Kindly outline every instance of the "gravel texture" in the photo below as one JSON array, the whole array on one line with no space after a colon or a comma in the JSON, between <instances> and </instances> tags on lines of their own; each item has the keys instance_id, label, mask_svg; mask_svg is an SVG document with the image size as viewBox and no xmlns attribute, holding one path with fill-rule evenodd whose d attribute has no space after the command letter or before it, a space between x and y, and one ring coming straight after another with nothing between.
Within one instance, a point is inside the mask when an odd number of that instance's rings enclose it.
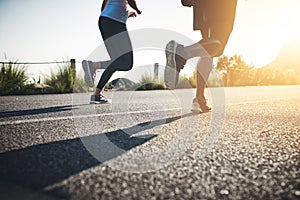
<instances>
[{"instance_id":1,"label":"gravel texture","mask_svg":"<svg viewBox=\"0 0 300 200\"><path fill-rule=\"evenodd\" d=\"M14 96L0 97L0 199L63 199L198 199L300 199L300 86L286 86L284 87L255 87L225 88L226 105L213 105L215 112L199 114L190 113L189 109L195 90L162 91L107 93L113 100L113 105L88 105L89 94L48 95L38 96ZM216 117L220 117L217 127L212 122ZM210 102L219 97L208 96ZM219 134L215 134L221 126L223 131Z\"/></svg>"}]
</instances>

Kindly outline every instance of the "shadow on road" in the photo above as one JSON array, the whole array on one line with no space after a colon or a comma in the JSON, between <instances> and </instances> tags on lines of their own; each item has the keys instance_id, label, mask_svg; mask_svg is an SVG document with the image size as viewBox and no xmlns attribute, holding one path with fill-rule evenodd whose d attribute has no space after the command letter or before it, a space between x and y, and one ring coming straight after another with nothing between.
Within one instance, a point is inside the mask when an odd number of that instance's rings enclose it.
<instances>
[{"instance_id":1,"label":"shadow on road","mask_svg":"<svg viewBox=\"0 0 300 200\"><path fill-rule=\"evenodd\" d=\"M84 106L82 105L76 105L76 107L73 106L75 105L65 105L63 106L58 106L43 108L29 109L25 110L9 111L0 112L0 118L15 117L22 116L26 116L43 114L59 112L68 111L76 109L78 109L77 106Z\"/></svg>"},{"instance_id":2,"label":"shadow on road","mask_svg":"<svg viewBox=\"0 0 300 200\"><path fill-rule=\"evenodd\" d=\"M61 181L82 171L100 164L102 163L92 156L82 143L82 139L101 140L107 138L115 145L119 148L124 150L123 153L131 149L143 144L157 136L153 135L145 137L133 137L133 135L144 130L153 128L155 126L166 124L182 118L196 114L190 113L184 115L141 123L122 130L121 129L114 131L78 138L41 144L24 148L25 149L14 150L0 154L0 176L3 181L7 181L19 185L36 189L42 189L45 187ZM112 154L106 159L108 160L120 155L122 154Z\"/></svg>"}]
</instances>

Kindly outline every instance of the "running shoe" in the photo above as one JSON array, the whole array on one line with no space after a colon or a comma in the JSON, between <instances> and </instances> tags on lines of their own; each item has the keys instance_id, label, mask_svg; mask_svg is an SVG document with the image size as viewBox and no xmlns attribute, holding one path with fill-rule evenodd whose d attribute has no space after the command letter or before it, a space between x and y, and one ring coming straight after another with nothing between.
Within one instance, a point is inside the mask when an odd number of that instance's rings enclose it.
<instances>
[{"instance_id":1,"label":"running shoe","mask_svg":"<svg viewBox=\"0 0 300 200\"><path fill-rule=\"evenodd\" d=\"M165 53L166 55L166 65L164 74L164 78L165 84L168 89L175 89L177 85L179 77L179 73L181 69L183 69L184 66L186 62L186 60L182 57L184 49L183 45L179 44L173 40L166 45Z\"/></svg>"},{"instance_id":2,"label":"running shoe","mask_svg":"<svg viewBox=\"0 0 300 200\"><path fill-rule=\"evenodd\" d=\"M193 112L197 112L204 113L211 111L211 108L207 106L207 105L206 101L199 103L197 99L195 98L194 98L192 103L192 107L191 111Z\"/></svg>"},{"instance_id":3,"label":"running shoe","mask_svg":"<svg viewBox=\"0 0 300 200\"><path fill-rule=\"evenodd\" d=\"M90 102L90 104L101 104L110 103L110 102L107 98L102 95L91 95Z\"/></svg>"},{"instance_id":4,"label":"running shoe","mask_svg":"<svg viewBox=\"0 0 300 200\"><path fill-rule=\"evenodd\" d=\"M84 60L82 61L82 65L84 72L84 79L86 83L89 87L93 87L94 85L94 80L95 68L93 66L93 62L91 61Z\"/></svg>"}]
</instances>

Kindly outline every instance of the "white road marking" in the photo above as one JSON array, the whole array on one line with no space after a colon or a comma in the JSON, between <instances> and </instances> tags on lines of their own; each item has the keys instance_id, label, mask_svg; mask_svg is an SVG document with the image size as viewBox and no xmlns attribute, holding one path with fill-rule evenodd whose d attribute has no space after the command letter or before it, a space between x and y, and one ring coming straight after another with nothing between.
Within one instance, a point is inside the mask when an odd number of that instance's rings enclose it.
<instances>
[{"instance_id":1,"label":"white road marking","mask_svg":"<svg viewBox=\"0 0 300 200\"><path fill-rule=\"evenodd\" d=\"M0 122L0 126L9 125L13 125L29 123L43 122L52 121L67 120L78 119L87 118L98 117L102 117L116 115L136 114L151 113L157 112L176 111L185 110L190 111L192 107L185 107L183 108L173 108L169 109L151 110L139 111L135 111L108 113L95 114L85 115L75 115L69 116L41 118L32 119L18 120L6 121ZM254 104L266 102L270 102L270 100L261 100L257 101L250 101L246 102L228 103L224 105L226 106L238 105L249 104ZM280 98L276 99L271 100L273 101L280 101L287 100L287 98ZM217 105L220 106L225 106L223 105Z\"/></svg>"},{"instance_id":2,"label":"white road marking","mask_svg":"<svg viewBox=\"0 0 300 200\"><path fill-rule=\"evenodd\" d=\"M86 118L101 117L117 115L135 114L152 113L156 112L175 111L179 110L177 111L189 109L191 108L174 108L170 109L152 110L138 111L118 112L96 114L84 115L74 115L70 116L54 117L30 119L20 120L8 121L0 122L0 126L9 125L14 125L28 123L44 122L51 121L67 120L78 119Z\"/></svg>"}]
</instances>

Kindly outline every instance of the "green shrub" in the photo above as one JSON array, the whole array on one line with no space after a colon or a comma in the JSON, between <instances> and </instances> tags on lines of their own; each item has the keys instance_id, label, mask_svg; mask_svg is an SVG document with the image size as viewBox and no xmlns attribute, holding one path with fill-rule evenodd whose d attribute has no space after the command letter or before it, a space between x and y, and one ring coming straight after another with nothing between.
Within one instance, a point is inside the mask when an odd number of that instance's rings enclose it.
<instances>
[{"instance_id":1,"label":"green shrub","mask_svg":"<svg viewBox=\"0 0 300 200\"><path fill-rule=\"evenodd\" d=\"M157 83L148 83L138 86L136 90L160 90L165 89L165 86L163 84Z\"/></svg>"},{"instance_id":2,"label":"green shrub","mask_svg":"<svg viewBox=\"0 0 300 200\"><path fill-rule=\"evenodd\" d=\"M73 88L73 92L76 93L86 92L90 91L91 88L87 86L83 78L76 76L75 81Z\"/></svg>"},{"instance_id":3,"label":"green shrub","mask_svg":"<svg viewBox=\"0 0 300 200\"><path fill-rule=\"evenodd\" d=\"M89 91L89 87L84 82L83 78L79 77L76 76L76 70L72 68L70 64L66 64L62 66L59 66L58 70L56 73L52 72L51 73L50 77L46 77L44 83L52 87L50 88L52 89L48 89L47 93L66 93L81 92L85 92Z\"/></svg>"},{"instance_id":4,"label":"green shrub","mask_svg":"<svg viewBox=\"0 0 300 200\"><path fill-rule=\"evenodd\" d=\"M73 92L73 88L76 76L76 72L75 69L71 68L71 66L70 64L66 64L63 66L59 66L58 72L55 73L53 72L52 71L50 77L45 78L45 83L53 88L53 92L58 93L71 93Z\"/></svg>"},{"instance_id":5,"label":"green shrub","mask_svg":"<svg viewBox=\"0 0 300 200\"><path fill-rule=\"evenodd\" d=\"M158 90L165 89L165 86L163 80L154 80L154 78L150 75L146 73L142 75L140 80L139 81L135 86L136 90Z\"/></svg>"},{"instance_id":6,"label":"green shrub","mask_svg":"<svg viewBox=\"0 0 300 200\"><path fill-rule=\"evenodd\" d=\"M18 94L22 93L22 90L26 84L28 78L26 74L26 68L25 66L21 66L15 62L10 62L7 64L2 64L0 71L0 95Z\"/></svg>"},{"instance_id":7,"label":"green shrub","mask_svg":"<svg viewBox=\"0 0 300 200\"><path fill-rule=\"evenodd\" d=\"M192 86L192 81L193 81L195 80L190 77L191 78L189 78L185 76L179 76L178 84L177 84L176 88L179 89L183 89L196 87L193 85Z\"/></svg>"}]
</instances>

